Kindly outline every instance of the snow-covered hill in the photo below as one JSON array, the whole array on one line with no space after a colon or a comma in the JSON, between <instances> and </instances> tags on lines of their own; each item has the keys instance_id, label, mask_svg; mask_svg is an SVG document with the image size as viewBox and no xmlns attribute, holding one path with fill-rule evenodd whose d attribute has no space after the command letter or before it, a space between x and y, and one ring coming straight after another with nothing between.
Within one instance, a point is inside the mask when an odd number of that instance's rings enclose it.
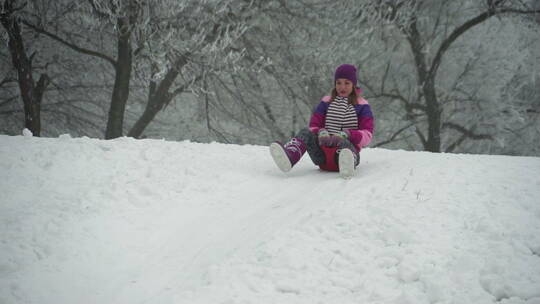
<instances>
[{"instance_id":1,"label":"snow-covered hill","mask_svg":"<svg viewBox=\"0 0 540 304\"><path fill-rule=\"evenodd\" d=\"M148 140L119 139L109 141L63 136L56 139L0 136L0 303L153 303L530 303L540 303L540 158L442 154L366 149L361 153L362 164L352 180L342 180L336 173L322 172L312 165L307 155L287 176L274 167L266 147Z\"/></svg>"}]
</instances>

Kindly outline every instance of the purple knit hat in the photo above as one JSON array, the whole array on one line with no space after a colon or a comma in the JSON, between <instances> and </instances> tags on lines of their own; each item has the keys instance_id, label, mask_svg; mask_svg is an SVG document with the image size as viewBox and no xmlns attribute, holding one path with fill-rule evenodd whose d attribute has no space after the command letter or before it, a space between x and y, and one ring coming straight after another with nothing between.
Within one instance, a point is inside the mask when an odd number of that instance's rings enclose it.
<instances>
[{"instance_id":1,"label":"purple knit hat","mask_svg":"<svg viewBox=\"0 0 540 304\"><path fill-rule=\"evenodd\" d=\"M337 79L341 78L350 80L353 83L354 87L357 87L357 69L354 65L346 64L342 64L336 69L335 74L334 80L337 81Z\"/></svg>"}]
</instances>

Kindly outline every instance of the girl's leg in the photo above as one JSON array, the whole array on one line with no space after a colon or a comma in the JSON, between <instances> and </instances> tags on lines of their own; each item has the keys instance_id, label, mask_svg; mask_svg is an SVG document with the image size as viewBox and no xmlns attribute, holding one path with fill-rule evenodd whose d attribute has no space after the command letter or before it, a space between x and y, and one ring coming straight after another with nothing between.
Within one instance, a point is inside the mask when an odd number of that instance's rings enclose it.
<instances>
[{"instance_id":1,"label":"girl's leg","mask_svg":"<svg viewBox=\"0 0 540 304\"><path fill-rule=\"evenodd\" d=\"M355 162L355 165L353 166L357 167L359 163L360 159L359 151L357 151L355 146L348 140L344 140L339 144L338 149L339 147L338 151L344 149L350 149L353 154ZM338 152L337 159L338 160L339 158L339 154Z\"/></svg>"},{"instance_id":2,"label":"girl's leg","mask_svg":"<svg viewBox=\"0 0 540 304\"><path fill-rule=\"evenodd\" d=\"M318 143L317 136L310 131L309 128L304 128L298 132L298 133L295 137L303 141L306 145L307 151L311 159L315 165L325 164L326 158L324 153Z\"/></svg>"},{"instance_id":3,"label":"girl's leg","mask_svg":"<svg viewBox=\"0 0 540 304\"><path fill-rule=\"evenodd\" d=\"M314 139L313 137L306 133L301 131L298 135L294 137L284 144L277 142L271 143L269 147L271 156L278 167L281 171L286 172L290 171L295 164L299 161L307 149L312 149L312 146Z\"/></svg>"}]
</instances>

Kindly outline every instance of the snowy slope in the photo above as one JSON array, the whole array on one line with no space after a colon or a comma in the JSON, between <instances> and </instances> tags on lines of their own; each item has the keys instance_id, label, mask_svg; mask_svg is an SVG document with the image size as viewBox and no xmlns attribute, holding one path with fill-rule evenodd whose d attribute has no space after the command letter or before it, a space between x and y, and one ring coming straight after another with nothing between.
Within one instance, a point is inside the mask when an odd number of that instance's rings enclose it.
<instances>
[{"instance_id":1,"label":"snowy slope","mask_svg":"<svg viewBox=\"0 0 540 304\"><path fill-rule=\"evenodd\" d=\"M540 303L540 158L441 154L367 149L362 152L362 164L352 180L341 180L336 173L321 172L313 166L307 156L287 175L277 171L265 147L148 140L119 139L108 141L65 136L55 139L0 136L0 303L404 303Z\"/></svg>"}]
</instances>

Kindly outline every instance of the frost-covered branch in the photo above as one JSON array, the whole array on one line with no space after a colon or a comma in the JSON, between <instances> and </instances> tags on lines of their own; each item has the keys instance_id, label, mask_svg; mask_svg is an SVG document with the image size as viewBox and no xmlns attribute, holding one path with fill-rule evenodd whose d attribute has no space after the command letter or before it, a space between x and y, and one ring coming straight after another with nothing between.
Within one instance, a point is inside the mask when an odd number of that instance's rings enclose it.
<instances>
[{"instance_id":1,"label":"frost-covered branch","mask_svg":"<svg viewBox=\"0 0 540 304\"><path fill-rule=\"evenodd\" d=\"M507 1L498 1L488 0L488 9L482 13L455 28L452 32L441 44L432 62L429 72L434 78L441 63L443 56L453 43L461 36L472 28L480 24L494 16L511 13L514 14L540 14L540 10L528 9L521 9L502 6Z\"/></svg>"},{"instance_id":2,"label":"frost-covered branch","mask_svg":"<svg viewBox=\"0 0 540 304\"><path fill-rule=\"evenodd\" d=\"M390 143L394 142L398 140L397 138L400 134L409 129L415 125L414 121L413 123L410 123L394 132L388 139L378 142L372 147L380 147Z\"/></svg>"},{"instance_id":3,"label":"frost-covered branch","mask_svg":"<svg viewBox=\"0 0 540 304\"><path fill-rule=\"evenodd\" d=\"M492 140L493 136L490 134L483 134L475 133L475 128L474 126L470 129L464 127L458 124L450 122L443 123L443 128L453 129L461 133L461 136L454 142L447 147L446 152L452 152L458 146L466 139L479 140Z\"/></svg>"},{"instance_id":4,"label":"frost-covered branch","mask_svg":"<svg viewBox=\"0 0 540 304\"><path fill-rule=\"evenodd\" d=\"M92 50L81 47L62 38L55 34L50 32L45 29L32 24L29 22L24 20L22 23L31 28L38 33L43 34L52 39L77 52L87 55L95 57L100 58L106 61L116 68L117 64L116 60L104 54L97 51Z\"/></svg>"}]
</instances>

